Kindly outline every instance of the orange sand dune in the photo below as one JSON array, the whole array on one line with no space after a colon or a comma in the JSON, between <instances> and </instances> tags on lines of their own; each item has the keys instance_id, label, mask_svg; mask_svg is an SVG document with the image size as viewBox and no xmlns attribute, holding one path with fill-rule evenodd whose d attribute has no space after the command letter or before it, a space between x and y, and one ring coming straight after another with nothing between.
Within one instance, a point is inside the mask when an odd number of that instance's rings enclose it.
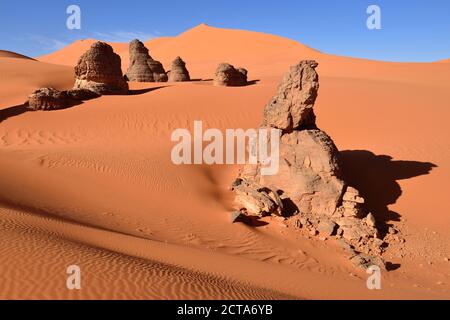
<instances>
[{"instance_id":1,"label":"orange sand dune","mask_svg":"<svg viewBox=\"0 0 450 320\"><path fill-rule=\"evenodd\" d=\"M31 59L31 60L33 59L24 55L9 51L4 50L0 50L0 58L10 58L27 59Z\"/></svg>"},{"instance_id":2,"label":"orange sand dune","mask_svg":"<svg viewBox=\"0 0 450 320\"><path fill-rule=\"evenodd\" d=\"M398 298L449 299L450 293L450 236L450 205L445 187L450 178L449 130L446 121L449 117L450 65L430 63L386 63L326 55L287 39L264 34L199 26L177 37L151 40L147 43L153 57L167 64L178 54L186 60L194 78L210 78L217 62L227 61L247 67L257 84L239 88L213 87L210 82L131 84L133 94L128 96L104 96L69 109L51 112L28 112L20 105L31 91L45 84L63 89L73 84L73 64L92 41L79 42L37 61L18 59L0 59L0 226L1 276L5 285L0 288L0 298L94 298L139 299L179 298L272 299L348 298L363 299ZM257 127L261 120L263 107L273 95L281 77L288 67L304 58L315 58L320 64L321 85L317 107L318 125L332 136L342 153L348 179L361 190L377 218L396 225L407 242L390 245L384 256L389 263L390 272L383 272L382 291L367 290L365 272L354 268L334 242L311 239L274 218L264 218L257 227L229 223L230 194L227 190L240 166L174 166L170 159L172 131L178 128L191 128L194 120L203 120L204 126L222 129ZM82 290L74 292L65 288L65 268L74 263L82 268ZM127 44L115 45L115 50L127 60Z\"/></svg>"}]
</instances>

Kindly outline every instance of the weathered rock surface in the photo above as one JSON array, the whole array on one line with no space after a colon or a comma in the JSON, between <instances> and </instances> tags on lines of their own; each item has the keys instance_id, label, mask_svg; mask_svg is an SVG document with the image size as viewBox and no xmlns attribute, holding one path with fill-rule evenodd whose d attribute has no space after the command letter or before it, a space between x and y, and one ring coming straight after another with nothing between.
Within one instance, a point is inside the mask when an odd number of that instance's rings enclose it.
<instances>
[{"instance_id":1,"label":"weathered rock surface","mask_svg":"<svg viewBox=\"0 0 450 320\"><path fill-rule=\"evenodd\" d=\"M67 95L72 99L77 100L89 100L94 99L99 97L101 96L97 93L88 89L71 89L67 91L66 90Z\"/></svg>"},{"instance_id":2,"label":"weathered rock surface","mask_svg":"<svg viewBox=\"0 0 450 320\"><path fill-rule=\"evenodd\" d=\"M72 106L73 102L67 94L66 92L59 91L51 87L47 87L45 88L41 88L37 90L29 96L28 103L28 108L32 110L39 110L48 111L52 110L63 109Z\"/></svg>"},{"instance_id":3,"label":"weathered rock surface","mask_svg":"<svg viewBox=\"0 0 450 320\"><path fill-rule=\"evenodd\" d=\"M150 56L149 51L141 41L136 39L130 42L129 50L130 60L129 67L125 76L126 79L130 81L143 82L166 82L168 78L163 66L160 62L155 60Z\"/></svg>"},{"instance_id":4,"label":"weathered rock surface","mask_svg":"<svg viewBox=\"0 0 450 320\"><path fill-rule=\"evenodd\" d=\"M190 76L189 72L186 67L186 63L179 57L177 57L172 63L171 69L169 73L169 81L173 82L177 82L190 81Z\"/></svg>"},{"instance_id":5,"label":"weathered rock surface","mask_svg":"<svg viewBox=\"0 0 450 320\"><path fill-rule=\"evenodd\" d=\"M29 109L34 110L40 110L47 111L67 108L81 103L82 101L97 98L101 96L92 91L85 89L72 89L65 91L60 91L50 87L45 88L41 88L37 90L29 96L27 103Z\"/></svg>"},{"instance_id":6,"label":"weathered rock surface","mask_svg":"<svg viewBox=\"0 0 450 320\"><path fill-rule=\"evenodd\" d=\"M291 67L290 72L287 73L281 83L276 94L266 107L265 106L263 125L287 131L311 127L315 127L315 115L313 110L314 104L318 94L319 84L319 77L315 69L319 65L314 61L307 60L299 63L298 65Z\"/></svg>"},{"instance_id":7,"label":"weathered rock surface","mask_svg":"<svg viewBox=\"0 0 450 320\"><path fill-rule=\"evenodd\" d=\"M243 86L247 85L247 75L248 73L246 69L240 68L236 69L231 65L227 63L221 63L218 67L215 73L214 81L214 85L219 86Z\"/></svg>"},{"instance_id":8,"label":"weathered rock surface","mask_svg":"<svg viewBox=\"0 0 450 320\"><path fill-rule=\"evenodd\" d=\"M315 70L318 64L314 61L302 61L296 66L292 67L281 83L275 96L264 110L263 128L272 128L281 130L278 174L270 175L262 175L262 163L254 165L246 164L232 188L236 195L235 201L238 209L252 215L274 214L287 216L298 213L295 224L298 228L305 229L309 237L318 235L325 240L331 237L344 241L350 249L352 263L366 268L372 262L383 263L379 257L382 252L383 241L376 227L376 222L373 215L365 211L364 206L365 201L357 189L347 185L344 180L340 162L339 152L331 138L327 134L316 127L313 107L318 94L319 78ZM272 195L277 194L278 199Z\"/></svg>"},{"instance_id":9,"label":"weathered rock surface","mask_svg":"<svg viewBox=\"0 0 450 320\"><path fill-rule=\"evenodd\" d=\"M101 95L108 94L128 94L128 85L123 76L121 68L121 58L113 50L111 46L103 42L95 42L88 51L81 56L75 68L75 73L76 79L74 89L87 89Z\"/></svg>"}]
</instances>

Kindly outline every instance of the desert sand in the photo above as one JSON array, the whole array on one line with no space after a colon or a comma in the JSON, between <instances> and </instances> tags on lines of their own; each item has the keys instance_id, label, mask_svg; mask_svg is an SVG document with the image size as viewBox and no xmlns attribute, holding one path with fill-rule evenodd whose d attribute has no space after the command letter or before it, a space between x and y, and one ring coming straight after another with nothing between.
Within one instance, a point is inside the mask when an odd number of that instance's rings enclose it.
<instances>
[{"instance_id":1,"label":"desert sand","mask_svg":"<svg viewBox=\"0 0 450 320\"><path fill-rule=\"evenodd\" d=\"M450 82L450 63L392 63L326 55L292 40L255 32L221 29L201 25L176 37L155 39L145 42L152 56L168 68L175 57L182 56L194 81L181 83L130 83L131 96L104 96L68 109L49 112L28 112L23 105L30 93L39 87L52 86L60 90L72 88L74 80L73 66L95 40L80 41L49 55L31 60L6 52L0 53L0 271L0 298L5 299L295 299L450 299L450 203L446 186L450 178L449 120ZM259 226L230 223L231 197L228 189L241 166L175 166L170 159L172 131L178 128L191 128L195 120L202 120L205 126L213 128L255 128L260 124L262 109L274 94L280 80L289 67L304 59L319 61L320 88L316 111L320 128L330 134L341 152L349 181L362 192L375 216L400 230L406 242L390 245L384 255L389 271L382 273L382 290L368 290L366 286L367 273L352 266L335 242L311 239L271 217L264 218ZM222 61L247 68L252 85L234 88L213 87L211 79L217 66ZM82 269L82 290L72 292L66 288L66 267L75 264ZM128 68L128 44L111 43L115 52L122 56L122 71Z\"/></svg>"}]
</instances>

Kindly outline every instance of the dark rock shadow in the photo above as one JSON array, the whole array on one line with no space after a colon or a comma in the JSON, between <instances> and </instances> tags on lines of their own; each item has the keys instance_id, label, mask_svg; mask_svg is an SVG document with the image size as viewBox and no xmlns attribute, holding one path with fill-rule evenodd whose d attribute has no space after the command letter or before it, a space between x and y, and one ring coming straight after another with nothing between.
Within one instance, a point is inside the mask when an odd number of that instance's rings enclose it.
<instances>
[{"instance_id":1,"label":"dark rock shadow","mask_svg":"<svg viewBox=\"0 0 450 320\"><path fill-rule=\"evenodd\" d=\"M21 104L23 105L19 105L15 106L0 110L0 123L8 119L9 118L16 116L18 116L30 110L27 109L27 104Z\"/></svg>"},{"instance_id":2,"label":"dark rock shadow","mask_svg":"<svg viewBox=\"0 0 450 320\"><path fill-rule=\"evenodd\" d=\"M254 80L248 81L246 85L244 86L249 86L257 84L259 82L260 82L259 78L258 80Z\"/></svg>"},{"instance_id":3,"label":"dark rock shadow","mask_svg":"<svg viewBox=\"0 0 450 320\"><path fill-rule=\"evenodd\" d=\"M402 266L399 264L392 263L390 262L386 262L386 270L389 271L393 271L398 269Z\"/></svg>"},{"instance_id":4,"label":"dark rock shadow","mask_svg":"<svg viewBox=\"0 0 450 320\"><path fill-rule=\"evenodd\" d=\"M0 110L0 123L12 117L21 115L22 114L28 112L36 112L39 110L33 110L28 108L28 103L23 104L15 106ZM46 110L42 112L55 112L55 111L67 109L83 104L84 102L80 100L71 100L69 104L66 107L53 110Z\"/></svg>"},{"instance_id":5,"label":"dark rock shadow","mask_svg":"<svg viewBox=\"0 0 450 320\"><path fill-rule=\"evenodd\" d=\"M242 214L237 218L235 222L240 222L248 226L255 228L262 227L267 225L270 224L262 220L261 219L260 217L252 216L247 216Z\"/></svg>"},{"instance_id":6,"label":"dark rock shadow","mask_svg":"<svg viewBox=\"0 0 450 320\"><path fill-rule=\"evenodd\" d=\"M196 78L195 79L191 79L188 81L185 82L198 82L207 81L200 78Z\"/></svg>"},{"instance_id":7,"label":"dark rock shadow","mask_svg":"<svg viewBox=\"0 0 450 320\"><path fill-rule=\"evenodd\" d=\"M366 207L374 215L380 230L385 235L391 221L400 221L401 216L399 213L389 210L388 206L396 203L402 193L401 187L397 181L416 177L429 174L436 165L428 162L392 160L392 157L385 155L376 155L370 151L362 150L352 150L340 152L343 167L344 177L348 184L358 189L366 201Z\"/></svg>"},{"instance_id":8,"label":"dark rock shadow","mask_svg":"<svg viewBox=\"0 0 450 320\"><path fill-rule=\"evenodd\" d=\"M149 88L142 89L130 90L129 91L128 95L141 95L150 92L160 89L170 87L170 85L166 85L168 86L161 86Z\"/></svg>"}]
</instances>

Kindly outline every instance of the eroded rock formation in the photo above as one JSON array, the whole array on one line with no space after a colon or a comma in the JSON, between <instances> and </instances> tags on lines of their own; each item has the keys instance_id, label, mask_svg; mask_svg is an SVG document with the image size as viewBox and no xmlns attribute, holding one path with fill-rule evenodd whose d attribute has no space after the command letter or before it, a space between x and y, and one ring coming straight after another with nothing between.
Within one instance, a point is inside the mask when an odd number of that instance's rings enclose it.
<instances>
[{"instance_id":1,"label":"eroded rock formation","mask_svg":"<svg viewBox=\"0 0 450 320\"><path fill-rule=\"evenodd\" d=\"M85 89L73 89L65 91L59 91L54 88L50 87L45 87L37 90L30 95L26 104L28 109L35 110L49 111L54 110L67 108L81 103L82 101L87 100L93 99L99 97L99 95L92 91Z\"/></svg>"},{"instance_id":2,"label":"eroded rock formation","mask_svg":"<svg viewBox=\"0 0 450 320\"><path fill-rule=\"evenodd\" d=\"M186 65L184 61L179 57L177 57L172 63L171 69L169 73L169 81L173 82L177 82L190 81L190 75L186 67Z\"/></svg>"},{"instance_id":3,"label":"eroded rock formation","mask_svg":"<svg viewBox=\"0 0 450 320\"><path fill-rule=\"evenodd\" d=\"M95 42L88 51L81 56L75 68L75 73L76 79L74 89L87 89L101 95L108 94L128 94L128 85L123 76L121 68L121 57L114 52L112 47L106 43L102 42Z\"/></svg>"},{"instance_id":4,"label":"eroded rock formation","mask_svg":"<svg viewBox=\"0 0 450 320\"><path fill-rule=\"evenodd\" d=\"M41 88L37 90L29 96L28 101L28 108L32 110L39 110L46 111L62 109L66 108L72 105L72 101L66 92L59 91L51 87L47 87L45 88Z\"/></svg>"},{"instance_id":5,"label":"eroded rock formation","mask_svg":"<svg viewBox=\"0 0 450 320\"><path fill-rule=\"evenodd\" d=\"M168 78L163 66L160 62L155 60L150 56L149 51L141 41L136 39L132 41L131 40L129 48L130 62L129 67L126 74L126 79L130 81L143 82L167 82Z\"/></svg>"},{"instance_id":6,"label":"eroded rock formation","mask_svg":"<svg viewBox=\"0 0 450 320\"><path fill-rule=\"evenodd\" d=\"M295 216L297 227L307 230L309 235L324 237L335 237L341 239L351 248L352 259L364 267L371 263L381 264L379 257L383 242L376 227L375 217L364 210L364 200L356 189L346 184L344 180L338 150L333 141L327 134L316 127L315 117L313 108L319 90L319 77L315 69L319 65L314 61L303 61L291 68L282 81L275 96L264 109L263 128L272 128L281 130L278 174L266 175L261 174L262 164L245 165L232 187L236 195L235 200L237 210L248 215L264 215L275 214L287 217Z\"/></svg>"},{"instance_id":7,"label":"eroded rock formation","mask_svg":"<svg viewBox=\"0 0 450 320\"><path fill-rule=\"evenodd\" d=\"M240 68L237 69L233 66L227 63L221 63L218 67L215 73L214 81L214 85L219 86L243 86L247 85L247 75L248 73L246 69Z\"/></svg>"}]
</instances>

